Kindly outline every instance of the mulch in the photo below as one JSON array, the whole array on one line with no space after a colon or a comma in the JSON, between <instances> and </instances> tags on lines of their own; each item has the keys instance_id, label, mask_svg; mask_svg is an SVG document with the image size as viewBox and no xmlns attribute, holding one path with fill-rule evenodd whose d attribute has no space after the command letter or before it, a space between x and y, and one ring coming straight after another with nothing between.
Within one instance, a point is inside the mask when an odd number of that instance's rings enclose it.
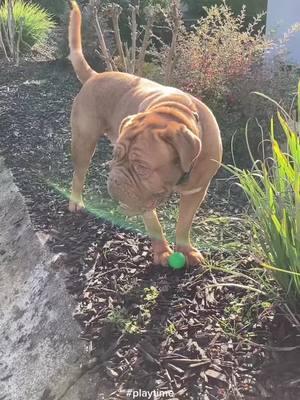
<instances>
[{"instance_id":1,"label":"mulch","mask_svg":"<svg viewBox=\"0 0 300 400\"><path fill-rule=\"evenodd\" d=\"M67 288L77 301L74 317L82 327L81 339L85 341L91 356L91 368L101 371L104 387L109 388L111 399L128 399L128 389L174 391L173 399L248 399L298 400L300 387L300 334L285 317L277 305L268 305L268 297L258 290L249 291L249 281L242 275L231 275L221 270L208 269L204 271L196 269L174 272L152 264L150 241L143 232L120 226L89 213L74 215L67 212L67 199L56 186L58 181L62 187L69 187L72 171L70 156L70 137L69 118L72 100L80 87L70 66L65 61L26 63L17 68L4 63L0 64L0 149L26 201L35 229L52 250L63 260ZM100 149L96 154L87 184L92 192L100 190L104 199L108 196L105 187L106 163L111 152L111 146L104 140ZM240 202L223 203L224 191L214 186L199 216L213 210L230 215ZM245 271L256 266L255 261L248 253L239 254L239 265L233 266ZM207 253L211 265L217 265L231 255L223 251L214 250Z\"/></svg>"}]
</instances>

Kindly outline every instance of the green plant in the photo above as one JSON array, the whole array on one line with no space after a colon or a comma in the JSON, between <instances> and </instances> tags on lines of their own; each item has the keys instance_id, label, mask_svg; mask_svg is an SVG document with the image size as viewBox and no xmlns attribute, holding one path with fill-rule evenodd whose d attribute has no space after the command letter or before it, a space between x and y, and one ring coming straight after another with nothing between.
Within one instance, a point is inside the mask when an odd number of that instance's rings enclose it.
<instances>
[{"instance_id":1,"label":"green plant","mask_svg":"<svg viewBox=\"0 0 300 400\"><path fill-rule=\"evenodd\" d=\"M260 60L265 51L271 45L264 36L262 31L256 29L262 19L262 15L257 15L251 24L245 25L246 9L244 6L237 16L227 4L223 3L206 9L207 15L199 20L193 31L182 32L177 48L177 62L173 77L173 81L182 88L196 96L203 98L220 98L227 94L232 80L237 77L242 77L249 73L251 66Z\"/></svg>"},{"instance_id":2,"label":"green plant","mask_svg":"<svg viewBox=\"0 0 300 400\"><path fill-rule=\"evenodd\" d=\"M109 322L116 326L116 328L124 332L131 334L135 334L140 332L140 328L135 318L131 318L126 314L126 310L115 309L109 313L107 318Z\"/></svg>"},{"instance_id":3,"label":"green plant","mask_svg":"<svg viewBox=\"0 0 300 400\"><path fill-rule=\"evenodd\" d=\"M286 58L284 54L277 54L278 48L274 43L275 49L276 57L268 62L254 64L246 75L232 78L227 88L225 96L216 101L208 99L208 102L214 111L217 119L222 128L222 132L225 160L226 163L232 163L232 156L234 155L235 163L240 167L250 167L252 162L247 151L247 144L243 133L248 120L251 119L251 123L248 124L248 140L254 156L257 160L263 158L261 142L263 138L262 133L268 129L270 119L276 109L275 105L271 106L264 99L254 95L253 92L260 92L264 93L271 98L276 98L282 106L288 108L297 89L297 84L299 75L296 66L289 66Z\"/></svg>"},{"instance_id":4,"label":"green plant","mask_svg":"<svg viewBox=\"0 0 300 400\"><path fill-rule=\"evenodd\" d=\"M177 330L175 324L171 322L170 321L165 330L165 331L168 336L173 336L176 332L177 334Z\"/></svg>"},{"instance_id":5,"label":"green plant","mask_svg":"<svg viewBox=\"0 0 300 400\"><path fill-rule=\"evenodd\" d=\"M235 161L241 167L247 167L252 164L247 154L247 146L242 133L247 120L251 117L256 118L264 130L268 125L270 117L274 110L266 106L267 103L250 94L254 91L265 92L268 96L278 99L285 107L290 104L290 94L295 91L299 74L295 67L288 65L285 45L297 29L296 24L279 40L271 40L265 36L261 24L265 15L260 14L249 21L249 9L244 7L237 13L235 8L231 8L232 2L205 2L212 6L206 9L206 15L201 18L192 31L182 31L177 45L177 60L173 77L173 84L206 102L213 111L222 129L225 163L232 163L231 156L232 138L234 134ZM258 145L261 140L260 130L253 123L249 125L249 141L257 159L262 156ZM272 57L268 57L268 63L265 55L272 50ZM165 60L163 51L160 59Z\"/></svg>"},{"instance_id":6,"label":"green plant","mask_svg":"<svg viewBox=\"0 0 300 400\"><path fill-rule=\"evenodd\" d=\"M260 162L253 160L253 170L242 170L236 167L229 167L230 171L238 177L240 185L248 197L253 208L255 221L254 230L265 260L264 267L270 270L285 292L289 300L295 305L296 300L300 300L300 176L300 151L299 120L292 120L284 109L276 103L280 110L277 114L279 126L283 131L285 136L285 144L280 144L275 135L275 121L271 119L270 139L272 150L272 157L266 158ZM298 117L300 112L300 82L298 88Z\"/></svg>"},{"instance_id":7,"label":"green plant","mask_svg":"<svg viewBox=\"0 0 300 400\"><path fill-rule=\"evenodd\" d=\"M144 288L144 294L145 292L144 298L147 302L154 303L156 303L155 302L159 295L159 291L153 286L152 286L148 288Z\"/></svg>"},{"instance_id":8,"label":"green plant","mask_svg":"<svg viewBox=\"0 0 300 400\"><path fill-rule=\"evenodd\" d=\"M51 19L50 14L37 5L35 4L27 3L22 0L16 0L13 4L13 15L15 22L15 39L16 41L20 31L22 32L20 47L20 51L30 48L35 44L40 42L45 39L48 33L56 24ZM8 6L9 0L5 0L0 9L0 20L3 26L7 26L10 22L8 16ZM4 43L5 41L5 35L4 37Z\"/></svg>"},{"instance_id":9,"label":"green plant","mask_svg":"<svg viewBox=\"0 0 300 400\"><path fill-rule=\"evenodd\" d=\"M135 334L140 333L140 328L135 320L131 320L125 323L124 331L127 333L131 334Z\"/></svg>"},{"instance_id":10,"label":"green plant","mask_svg":"<svg viewBox=\"0 0 300 400\"><path fill-rule=\"evenodd\" d=\"M120 329L122 329L125 325L128 320L126 317L125 312L124 310L116 309L114 309L108 314L107 319L117 327Z\"/></svg>"},{"instance_id":11,"label":"green plant","mask_svg":"<svg viewBox=\"0 0 300 400\"><path fill-rule=\"evenodd\" d=\"M151 312L148 305L147 304L144 304L140 305L140 307L141 315L145 321L148 321L151 317Z\"/></svg>"}]
</instances>

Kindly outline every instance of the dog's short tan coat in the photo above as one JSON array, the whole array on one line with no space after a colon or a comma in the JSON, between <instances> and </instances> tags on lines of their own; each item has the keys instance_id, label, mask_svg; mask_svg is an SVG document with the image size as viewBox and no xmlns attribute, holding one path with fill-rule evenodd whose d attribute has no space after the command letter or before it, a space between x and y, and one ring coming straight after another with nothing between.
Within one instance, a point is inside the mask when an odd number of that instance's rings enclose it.
<instances>
[{"instance_id":1,"label":"dog's short tan coat","mask_svg":"<svg viewBox=\"0 0 300 400\"><path fill-rule=\"evenodd\" d=\"M211 180L219 168L222 155L222 145L218 125L211 111L200 101L192 96L174 88L163 86L149 80L120 72L107 72L99 74L92 70L83 56L81 44L81 14L76 2L72 2L69 30L70 60L79 79L83 85L73 104L71 120L72 130L72 152L74 172L69 210L76 211L83 207L82 194L85 177L97 143L102 135L106 134L114 145L114 154L108 181L109 194L120 203L123 211L129 215L142 214L145 225L152 239L154 262L166 265L171 250L165 238L154 207L168 197L172 191L180 192L180 201L179 216L176 229L176 249L186 255L189 265L200 264L203 259L201 253L191 246L189 235L193 217L204 198Z\"/></svg>"}]
</instances>

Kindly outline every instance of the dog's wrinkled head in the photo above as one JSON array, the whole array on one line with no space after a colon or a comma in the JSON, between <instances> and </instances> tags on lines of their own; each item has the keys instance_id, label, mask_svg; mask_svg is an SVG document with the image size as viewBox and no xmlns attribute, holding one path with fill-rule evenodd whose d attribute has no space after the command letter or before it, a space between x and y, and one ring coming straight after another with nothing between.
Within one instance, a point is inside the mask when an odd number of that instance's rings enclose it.
<instances>
[{"instance_id":1,"label":"dog's wrinkled head","mask_svg":"<svg viewBox=\"0 0 300 400\"><path fill-rule=\"evenodd\" d=\"M200 152L201 148L201 143L199 139L189 128L189 124L185 124L183 119L162 112L158 109L127 117L121 122L119 139L116 144L108 181L108 190L112 198L119 202L123 212L128 215L137 215L153 209L168 198L176 184L184 173L189 172L193 162Z\"/></svg>"}]
</instances>

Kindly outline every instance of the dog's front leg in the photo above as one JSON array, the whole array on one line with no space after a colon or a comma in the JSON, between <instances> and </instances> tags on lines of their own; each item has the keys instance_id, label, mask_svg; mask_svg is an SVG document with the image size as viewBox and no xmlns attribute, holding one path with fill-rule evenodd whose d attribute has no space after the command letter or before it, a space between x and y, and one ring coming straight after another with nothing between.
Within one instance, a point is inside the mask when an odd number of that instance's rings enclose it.
<instances>
[{"instance_id":1,"label":"dog's front leg","mask_svg":"<svg viewBox=\"0 0 300 400\"><path fill-rule=\"evenodd\" d=\"M70 198L69 207L70 212L76 212L81 210L84 206L82 197L82 193L86 175L97 144L97 137L91 135L85 134L85 135L77 129L73 129L72 136L72 156L74 171L72 183L72 190Z\"/></svg>"},{"instance_id":2,"label":"dog's front leg","mask_svg":"<svg viewBox=\"0 0 300 400\"><path fill-rule=\"evenodd\" d=\"M147 230L151 238L154 257L154 264L166 266L168 265L168 257L173 253L165 237L160 223L158 219L156 211L152 210L153 211L146 212L143 216L144 223Z\"/></svg>"},{"instance_id":3,"label":"dog's front leg","mask_svg":"<svg viewBox=\"0 0 300 400\"><path fill-rule=\"evenodd\" d=\"M197 210L200 206L206 195L209 184L205 183L199 192L193 194L187 195L182 194L180 199L179 216L178 221L176 227L176 251L182 252L186 257L188 266L202 265L204 259L201 253L197 249L192 246L190 238L190 231L192 223L193 218Z\"/></svg>"}]
</instances>

